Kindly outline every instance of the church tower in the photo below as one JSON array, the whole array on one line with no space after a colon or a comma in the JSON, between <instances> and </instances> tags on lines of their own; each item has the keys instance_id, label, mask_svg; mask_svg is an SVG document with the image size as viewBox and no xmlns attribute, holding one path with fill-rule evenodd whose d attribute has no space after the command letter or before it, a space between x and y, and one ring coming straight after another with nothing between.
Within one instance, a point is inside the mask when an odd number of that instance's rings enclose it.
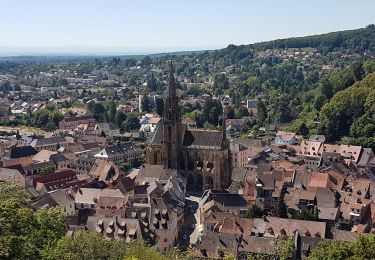
<instances>
[{"instance_id":1,"label":"church tower","mask_svg":"<svg viewBox=\"0 0 375 260\"><path fill-rule=\"evenodd\" d=\"M180 113L178 105L179 100L176 91L176 83L173 72L173 66L171 60L170 67L170 74L169 79L168 94L165 101L164 113L163 122L163 141L164 167L171 169L178 169L178 158L180 154L181 136L181 124Z\"/></svg>"}]
</instances>

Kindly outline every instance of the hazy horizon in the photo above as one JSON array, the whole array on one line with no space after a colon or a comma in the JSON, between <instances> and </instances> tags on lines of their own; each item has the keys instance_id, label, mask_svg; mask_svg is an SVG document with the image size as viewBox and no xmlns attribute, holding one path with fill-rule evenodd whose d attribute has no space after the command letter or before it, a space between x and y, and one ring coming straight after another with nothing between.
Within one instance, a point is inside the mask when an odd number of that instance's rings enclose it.
<instances>
[{"instance_id":1,"label":"hazy horizon","mask_svg":"<svg viewBox=\"0 0 375 260\"><path fill-rule=\"evenodd\" d=\"M239 45L292 37L299 37L352 29L362 28L369 24L375 23L375 18L372 11L375 7L375 1L365 0L358 2L347 0L336 0L326 1L322 0L308 1L289 0L287 3L274 0L255 1L239 0L235 2L220 0L193 0L186 2L167 0L160 2L149 0L131 1L109 0L105 2L99 0L85 1L68 0L57 2L42 0L29 1L25 0L15 0L2 3L2 13L0 19L2 38L0 42L0 56L68 54L79 55L133 55L172 52L220 49L232 44Z\"/></svg>"},{"instance_id":2,"label":"hazy horizon","mask_svg":"<svg viewBox=\"0 0 375 260\"><path fill-rule=\"evenodd\" d=\"M157 47L153 48L131 47L104 47L80 46L48 47L50 46L42 47L0 47L0 57L25 56L51 56L58 55L67 56L71 55L75 56L106 56L121 55L125 56L138 55L147 55L163 53L186 52L213 50L224 48L233 43L229 43L228 45L222 46L183 47ZM296 37L302 37L329 33L334 31L324 32L315 34L303 35L292 35L288 37L266 40L267 41ZM235 44L235 45L259 43L264 41L259 41L255 42L250 42ZM364 28L369 24L356 28L348 28L344 30L351 30Z\"/></svg>"}]
</instances>

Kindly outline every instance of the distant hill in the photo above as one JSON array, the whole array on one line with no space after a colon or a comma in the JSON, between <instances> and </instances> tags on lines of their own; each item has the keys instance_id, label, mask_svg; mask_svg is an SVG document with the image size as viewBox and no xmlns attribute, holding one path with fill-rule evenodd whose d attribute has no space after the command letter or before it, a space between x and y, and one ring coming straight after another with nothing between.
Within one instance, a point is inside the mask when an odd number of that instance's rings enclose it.
<instances>
[{"instance_id":1,"label":"distant hill","mask_svg":"<svg viewBox=\"0 0 375 260\"><path fill-rule=\"evenodd\" d=\"M276 48L282 49L291 48L315 48L319 51L324 53L334 51L345 49L351 49L357 52L362 52L366 50L375 51L375 25L372 24L367 26L366 28L334 32L318 35L281 39L265 42L256 43L251 45L254 49L258 50L262 50Z\"/></svg>"}]
</instances>

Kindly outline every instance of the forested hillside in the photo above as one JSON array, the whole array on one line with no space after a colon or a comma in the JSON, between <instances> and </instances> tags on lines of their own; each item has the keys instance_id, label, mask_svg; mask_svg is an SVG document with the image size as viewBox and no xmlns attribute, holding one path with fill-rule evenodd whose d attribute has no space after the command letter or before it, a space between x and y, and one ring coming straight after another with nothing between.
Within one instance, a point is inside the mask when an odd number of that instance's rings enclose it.
<instances>
[{"instance_id":1,"label":"forested hillside","mask_svg":"<svg viewBox=\"0 0 375 260\"><path fill-rule=\"evenodd\" d=\"M365 146L375 148L375 73L371 73L362 80L357 82L350 87L336 93L322 108L320 112L321 118L320 132L326 135L331 141L342 140L348 144L364 145Z\"/></svg>"}]
</instances>

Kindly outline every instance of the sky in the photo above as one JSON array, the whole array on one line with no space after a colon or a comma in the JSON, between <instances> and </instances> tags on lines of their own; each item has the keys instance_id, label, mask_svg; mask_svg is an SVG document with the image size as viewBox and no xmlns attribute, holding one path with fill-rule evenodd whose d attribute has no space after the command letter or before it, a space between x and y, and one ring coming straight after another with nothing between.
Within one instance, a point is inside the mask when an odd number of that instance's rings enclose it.
<instances>
[{"instance_id":1,"label":"sky","mask_svg":"<svg viewBox=\"0 0 375 260\"><path fill-rule=\"evenodd\" d=\"M334 31L361 28L375 22L375 0L204 0L12 0L0 0L0 55L11 55L37 53L113 54L139 54L174 51L216 49L225 47L229 44L245 44L276 39L325 33Z\"/></svg>"}]
</instances>

